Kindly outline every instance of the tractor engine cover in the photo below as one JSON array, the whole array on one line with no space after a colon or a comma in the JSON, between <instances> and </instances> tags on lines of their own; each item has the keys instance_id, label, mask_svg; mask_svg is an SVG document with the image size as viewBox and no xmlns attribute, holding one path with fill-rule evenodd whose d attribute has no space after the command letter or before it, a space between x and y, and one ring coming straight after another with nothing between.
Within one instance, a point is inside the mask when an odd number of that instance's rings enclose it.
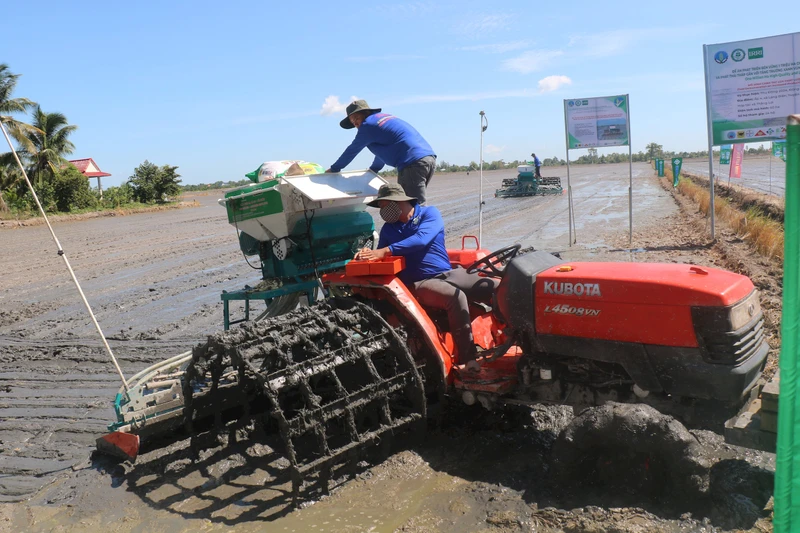
<instances>
[{"instance_id":1,"label":"tractor engine cover","mask_svg":"<svg viewBox=\"0 0 800 533\"><path fill-rule=\"evenodd\" d=\"M535 350L553 356L577 357L620 365L641 390L736 403L754 386L763 368L768 351L763 329L764 321L757 292L748 277L724 270L683 264L612 263L566 262L541 256L523 256L511 262L498 290L498 306L501 315L512 328L525 332Z\"/></svg>"}]
</instances>

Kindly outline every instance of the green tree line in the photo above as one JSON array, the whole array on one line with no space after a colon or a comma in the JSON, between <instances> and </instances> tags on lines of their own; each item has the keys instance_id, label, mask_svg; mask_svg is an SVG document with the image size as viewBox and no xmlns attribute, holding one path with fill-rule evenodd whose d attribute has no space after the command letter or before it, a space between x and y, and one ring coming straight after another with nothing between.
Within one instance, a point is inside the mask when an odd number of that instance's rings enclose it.
<instances>
[{"instance_id":1,"label":"green tree line","mask_svg":"<svg viewBox=\"0 0 800 533\"><path fill-rule=\"evenodd\" d=\"M101 195L99 191L90 187L89 180L65 158L76 150L69 137L77 130L77 125L70 125L64 113L44 111L40 105L27 98L14 96L19 74L12 73L7 64L0 64L0 121L16 144L15 150L43 208L48 212L68 212L109 208L138 203L166 202L180 193L180 178L176 166L164 165L159 167L145 160L122 186L109 188ZM26 183L13 152L0 152L0 211L35 215L37 210L33 196ZM29 122L17 117L30 113Z\"/></svg>"}]
</instances>

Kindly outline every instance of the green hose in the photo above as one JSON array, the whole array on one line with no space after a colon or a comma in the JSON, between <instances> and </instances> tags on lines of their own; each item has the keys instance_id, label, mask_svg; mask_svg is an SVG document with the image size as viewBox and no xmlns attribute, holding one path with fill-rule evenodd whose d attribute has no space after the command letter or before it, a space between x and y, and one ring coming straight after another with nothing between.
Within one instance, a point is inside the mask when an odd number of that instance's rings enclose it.
<instances>
[{"instance_id":1,"label":"green hose","mask_svg":"<svg viewBox=\"0 0 800 533\"><path fill-rule=\"evenodd\" d=\"M774 533L792 533L800 530L800 396L797 392L798 366L798 349L800 345L800 230L800 115L791 115L788 120L787 131L786 186L784 227L785 231L785 249L782 317L782 344L779 364L781 383L779 397L778 431L774 504Z\"/></svg>"}]
</instances>

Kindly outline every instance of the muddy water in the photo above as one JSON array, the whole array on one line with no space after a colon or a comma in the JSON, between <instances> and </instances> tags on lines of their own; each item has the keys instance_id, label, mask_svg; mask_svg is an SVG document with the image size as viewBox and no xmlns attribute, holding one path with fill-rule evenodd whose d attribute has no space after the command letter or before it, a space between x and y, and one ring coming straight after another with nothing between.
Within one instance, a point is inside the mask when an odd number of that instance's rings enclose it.
<instances>
[{"instance_id":1,"label":"muddy water","mask_svg":"<svg viewBox=\"0 0 800 533\"><path fill-rule=\"evenodd\" d=\"M575 517L544 510L549 497L542 487L550 438L540 430L509 433L486 427L432 436L427 443L374 466L368 463L353 482L343 478L333 496L290 514L280 458L264 460L266 450L217 451L198 467L177 449L141 458L135 469L87 460L95 439L114 417L110 403L120 384L44 226L0 230L0 447L0 501L32 500L0 507L0 530L19 531L91 531L111 522L111 531L222 531L234 525L238 531L475 531L490 527L498 531L529 531L531 525L563 524ZM260 274L248 266L238 249L236 237L214 195L196 197L199 208L55 224L55 230L126 376L167 357L187 350L223 325L220 292L258 283ZM566 195L517 199L494 199L493 190L514 171L484 172L483 246L492 249L514 243L562 253L565 258L599 257L606 250L613 260L628 260L632 254L615 252L609 242L628 232L628 164L571 167L578 243L568 246ZM448 246L459 246L462 234L477 234L478 173L436 175L429 190L430 203L439 207L448 227ZM633 165L634 231L643 231L678 213L675 203L655 181L647 164ZM544 175L560 176L566 186L566 168L546 169ZM657 528L644 530L671 531L666 521ZM638 510L622 516L634 521Z\"/></svg>"}]
</instances>

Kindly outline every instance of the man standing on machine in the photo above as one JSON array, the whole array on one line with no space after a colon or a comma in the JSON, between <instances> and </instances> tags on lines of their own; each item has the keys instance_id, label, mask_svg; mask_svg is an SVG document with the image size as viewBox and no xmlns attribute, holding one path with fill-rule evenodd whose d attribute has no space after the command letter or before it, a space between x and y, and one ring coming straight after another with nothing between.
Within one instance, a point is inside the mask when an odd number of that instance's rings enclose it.
<instances>
[{"instance_id":1,"label":"man standing on machine","mask_svg":"<svg viewBox=\"0 0 800 533\"><path fill-rule=\"evenodd\" d=\"M535 153L531 154L535 168L535 177L537 178L541 178L540 170L541 162L538 158Z\"/></svg>"},{"instance_id":2,"label":"man standing on machine","mask_svg":"<svg viewBox=\"0 0 800 533\"><path fill-rule=\"evenodd\" d=\"M354 140L327 172L340 172L366 147L376 156L370 168L377 173L387 164L398 169L398 183L407 195L418 200L419 204L424 204L426 200L426 188L433 176L435 169L436 156L429 144L410 124L390 114L382 113L380 108L370 108L365 100L356 100L346 107L347 117L340 122L340 126L345 129L356 128L358 131Z\"/></svg>"}]
</instances>

